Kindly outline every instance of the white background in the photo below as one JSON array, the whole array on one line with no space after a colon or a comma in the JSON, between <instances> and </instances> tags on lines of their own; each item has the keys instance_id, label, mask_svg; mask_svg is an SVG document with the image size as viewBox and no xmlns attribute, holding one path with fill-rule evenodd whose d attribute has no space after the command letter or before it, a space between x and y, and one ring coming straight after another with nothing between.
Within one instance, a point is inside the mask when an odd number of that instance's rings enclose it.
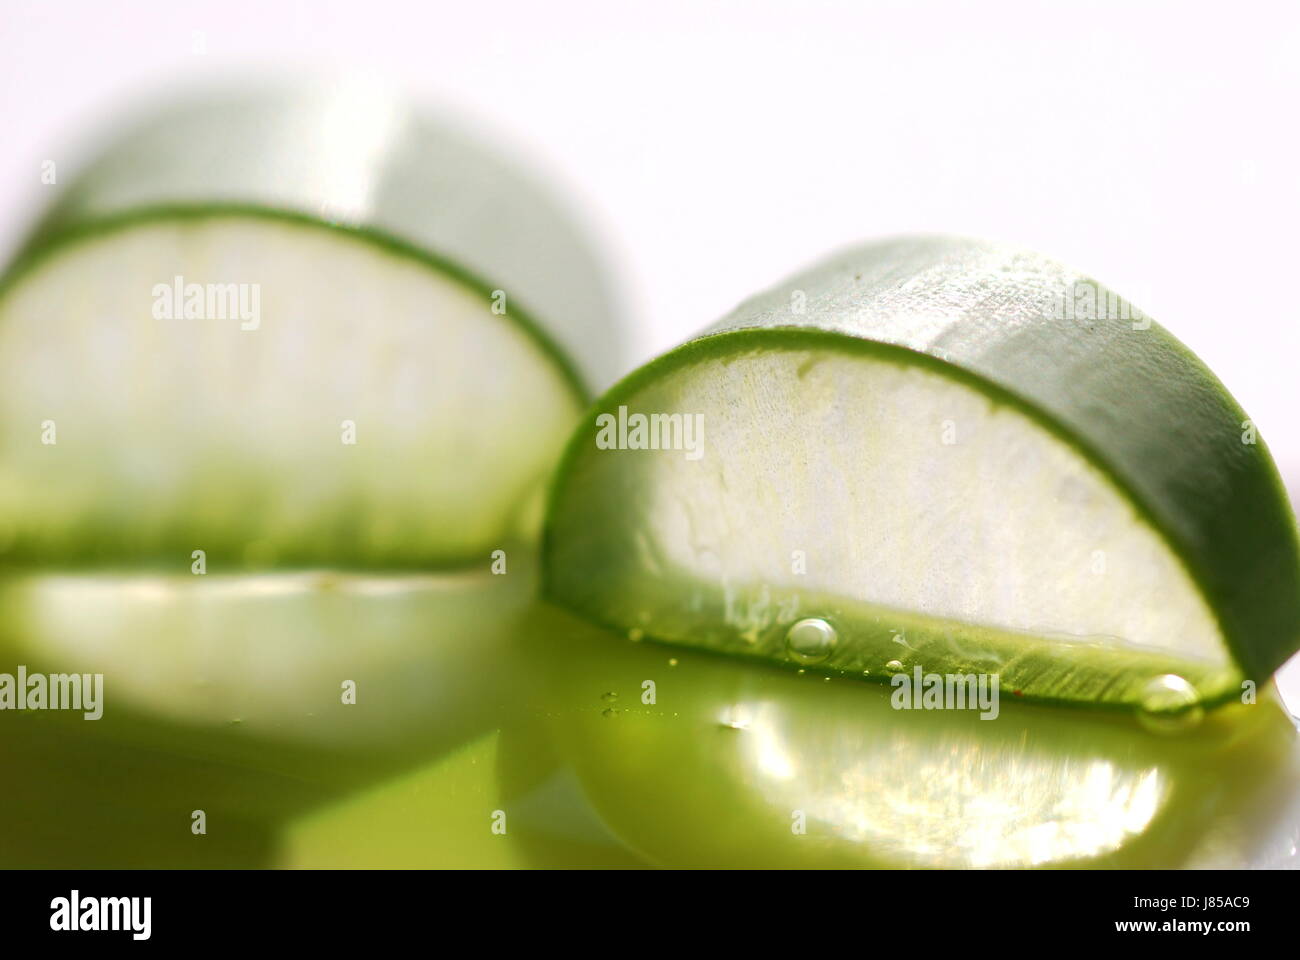
<instances>
[{"instance_id":1,"label":"white background","mask_svg":"<svg viewBox=\"0 0 1300 960\"><path fill-rule=\"evenodd\" d=\"M569 188L603 238L639 328L636 360L672 345L754 292L839 245L875 235L922 231L957 232L1024 243L1080 268L1134 300L1206 359L1258 423L1294 491L1300 491L1300 311L1294 291L1300 219L1300 3L979 3L677 2L353 2L0 2L0 244L7 246L43 199L39 163L122 104L207 73L331 66L377 75L477 119Z\"/></svg>"}]
</instances>

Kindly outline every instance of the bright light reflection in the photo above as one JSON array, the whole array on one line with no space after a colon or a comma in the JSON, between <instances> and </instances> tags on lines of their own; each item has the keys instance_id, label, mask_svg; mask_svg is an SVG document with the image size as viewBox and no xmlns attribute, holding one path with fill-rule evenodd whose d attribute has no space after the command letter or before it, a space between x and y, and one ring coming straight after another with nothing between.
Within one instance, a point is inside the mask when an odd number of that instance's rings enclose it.
<instances>
[{"instance_id":1,"label":"bright light reflection","mask_svg":"<svg viewBox=\"0 0 1300 960\"><path fill-rule=\"evenodd\" d=\"M809 751L807 731L796 738L775 702L733 706L732 715L746 716L744 755L755 785L777 809L803 809L809 821L850 841L870 845L879 856L918 866L1007 867L1066 862L1110 853L1147 828L1169 796L1169 780L1158 768L1147 766L1126 767L1105 758L1061 756L1020 741L995 741L956 729L895 730L874 735L864 729L859 737L824 728L826 750ZM794 757L816 757L802 766Z\"/></svg>"}]
</instances>

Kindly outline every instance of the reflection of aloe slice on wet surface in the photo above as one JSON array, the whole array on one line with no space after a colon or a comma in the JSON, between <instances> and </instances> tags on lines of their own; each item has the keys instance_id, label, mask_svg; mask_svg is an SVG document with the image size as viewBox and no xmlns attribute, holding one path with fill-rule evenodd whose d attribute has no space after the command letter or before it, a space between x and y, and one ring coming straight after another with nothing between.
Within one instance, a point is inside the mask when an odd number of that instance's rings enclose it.
<instances>
[{"instance_id":1,"label":"reflection of aloe slice on wet surface","mask_svg":"<svg viewBox=\"0 0 1300 960\"><path fill-rule=\"evenodd\" d=\"M1177 340L1101 288L1038 255L970 241L921 238L855 249L749 301L702 336L633 373L602 398L570 442L549 508L544 573L548 596L594 622L676 643L797 666L807 658L790 649L789 629L802 619L825 621L824 669L884 681L901 669L1000 675L1003 691L1033 700L1177 712L1236 699L1245 676L1262 682L1300 643L1300 569L1293 517L1269 455L1222 386ZM653 439L598 443L601 414L661 416L699 423L694 448L683 450L668 420ZM1081 318L1073 298L1083 288L1094 290L1094 308Z\"/></svg>"},{"instance_id":2,"label":"reflection of aloe slice on wet surface","mask_svg":"<svg viewBox=\"0 0 1300 960\"><path fill-rule=\"evenodd\" d=\"M348 575L324 571L240 576L44 575L9 581L0 590L6 616L5 653L37 670L75 663L82 672L103 673L112 681L111 706L127 705L157 720L213 729L236 727L246 740L370 751L400 750L403 742L452 732L457 724L502 706L493 693L510 672L504 651L531 593L532 573L522 561L512 575ZM344 703L344 681L355 686L355 703ZM501 677L489 676L493 663Z\"/></svg>"},{"instance_id":3,"label":"reflection of aloe slice on wet surface","mask_svg":"<svg viewBox=\"0 0 1300 960\"><path fill-rule=\"evenodd\" d=\"M395 778L306 817L289 827L282 838L279 863L293 868L463 868L482 869L543 868L630 868L644 865L605 829L590 811L571 769L557 762L542 724L534 722L492 733L418 771Z\"/></svg>"},{"instance_id":4,"label":"reflection of aloe slice on wet surface","mask_svg":"<svg viewBox=\"0 0 1300 960\"><path fill-rule=\"evenodd\" d=\"M1296 836L1269 802L1296 790L1295 727L1274 703L1225 707L1195 730L1175 738L1145 732L1129 718L1003 701L996 722L966 711L904 711L892 709L888 690L807 671L803 675L653 643L617 639L559 614L534 620L533 653L549 681L544 710L562 755L574 765L597 816L634 851L660 866L762 867L937 866L949 867L1242 865L1271 855L1269 844L1279 830L1293 850ZM654 681L654 704L643 702L646 681Z\"/></svg>"},{"instance_id":5,"label":"reflection of aloe slice on wet surface","mask_svg":"<svg viewBox=\"0 0 1300 960\"><path fill-rule=\"evenodd\" d=\"M5 711L0 750L16 787L0 798L1 856L6 865L126 866L257 865L274 855L278 827L316 807L422 764L507 722L520 709L519 673L509 651L533 590L529 568L522 561L508 576L268 574L231 578L43 575L8 581L1 592L6 621L0 635L0 663L26 664L31 671L104 673L103 718L89 722L76 712ZM207 812L209 836L191 837L188 818L195 808ZM355 703L343 703L343 682L355 683Z\"/></svg>"}]
</instances>

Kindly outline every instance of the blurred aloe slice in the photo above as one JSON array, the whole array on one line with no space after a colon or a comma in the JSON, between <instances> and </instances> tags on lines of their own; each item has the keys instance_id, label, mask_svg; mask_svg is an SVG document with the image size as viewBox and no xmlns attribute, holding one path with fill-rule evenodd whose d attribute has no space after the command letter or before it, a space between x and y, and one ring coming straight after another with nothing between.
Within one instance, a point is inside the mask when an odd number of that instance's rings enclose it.
<instances>
[{"instance_id":1,"label":"blurred aloe slice","mask_svg":"<svg viewBox=\"0 0 1300 960\"><path fill-rule=\"evenodd\" d=\"M604 275L581 230L544 187L476 139L366 85L336 85L198 96L155 112L107 145L35 231L0 287L0 553L7 564L71 567L131 564L186 570L193 550L204 550L211 570L321 565L382 569L461 565L533 529L537 516L527 508L583 404L586 386L608 379L620 348Z\"/></svg>"},{"instance_id":2,"label":"blurred aloe slice","mask_svg":"<svg viewBox=\"0 0 1300 960\"><path fill-rule=\"evenodd\" d=\"M1211 372L1164 329L1087 277L1030 251L972 240L920 236L868 244L836 256L749 300L703 334L629 375L601 398L575 433L557 473L544 537L544 586L549 598L599 624L689 646L796 667L810 656L828 671L886 682L895 670L999 675L1005 691L1039 701L1117 708L1199 709L1240 698L1246 677L1262 683L1300 644L1300 558L1294 518L1271 458L1251 423ZM791 629L818 622L825 642L807 651Z\"/></svg>"},{"instance_id":3,"label":"blurred aloe slice","mask_svg":"<svg viewBox=\"0 0 1300 960\"><path fill-rule=\"evenodd\" d=\"M800 674L651 642L629 643L554 610L548 620L534 617L531 650L536 668L548 680L546 715L560 756L573 767L596 814L629 848L653 864L672 867L1122 867L1241 866L1273 857L1279 835L1294 849L1294 820L1267 799L1293 795L1300 776L1294 723L1271 701L1226 707L1180 737L1154 735L1128 717L1024 704L1004 696L996 719L985 721L973 710L894 710L889 690L825 676L813 667Z\"/></svg>"},{"instance_id":4,"label":"blurred aloe slice","mask_svg":"<svg viewBox=\"0 0 1300 960\"><path fill-rule=\"evenodd\" d=\"M352 83L194 95L125 125L75 178L0 281L0 662L52 673L104 674L103 718L87 722L78 711L7 713L0 749L20 786L1 800L0 856L7 865L256 865L269 857L271 825L479 737L510 710L511 667L498 654L532 585L527 546L536 533L539 488L592 385L608 377L620 346L603 272L580 228L542 184L453 124L426 117L384 91ZM205 808L212 828L203 839L189 835L189 812ZM356 704L343 703L343 683L356 683Z\"/></svg>"}]
</instances>

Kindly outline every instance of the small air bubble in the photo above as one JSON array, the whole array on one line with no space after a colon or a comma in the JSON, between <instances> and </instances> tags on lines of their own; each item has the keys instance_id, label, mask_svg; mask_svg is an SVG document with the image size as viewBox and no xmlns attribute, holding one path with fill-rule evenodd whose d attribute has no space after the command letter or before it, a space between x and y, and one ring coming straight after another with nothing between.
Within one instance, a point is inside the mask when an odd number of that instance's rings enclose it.
<instances>
[{"instance_id":1,"label":"small air bubble","mask_svg":"<svg viewBox=\"0 0 1300 960\"><path fill-rule=\"evenodd\" d=\"M885 665L885 670L892 673L899 673L903 671L904 667L900 660L889 660Z\"/></svg>"},{"instance_id":2,"label":"small air bubble","mask_svg":"<svg viewBox=\"0 0 1300 960\"><path fill-rule=\"evenodd\" d=\"M627 635L629 640L634 643L641 642L644 637L644 631L638 627L634 627L629 630Z\"/></svg>"},{"instance_id":3,"label":"small air bubble","mask_svg":"<svg viewBox=\"0 0 1300 960\"><path fill-rule=\"evenodd\" d=\"M671 667L677 667L679 662L677 658L670 658L668 661L668 665Z\"/></svg>"},{"instance_id":4,"label":"small air bubble","mask_svg":"<svg viewBox=\"0 0 1300 960\"><path fill-rule=\"evenodd\" d=\"M619 713L617 709L611 707L606 709L602 711L602 716L606 718L612 718L617 717Z\"/></svg>"},{"instance_id":5,"label":"small air bubble","mask_svg":"<svg viewBox=\"0 0 1300 960\"><path fill-rule=\"evenodd\" d=\"M601 700L608 702L611 702L617 700L617 693L613 692L606 692L601 695Z\"/></svg>"}]
</instances>

